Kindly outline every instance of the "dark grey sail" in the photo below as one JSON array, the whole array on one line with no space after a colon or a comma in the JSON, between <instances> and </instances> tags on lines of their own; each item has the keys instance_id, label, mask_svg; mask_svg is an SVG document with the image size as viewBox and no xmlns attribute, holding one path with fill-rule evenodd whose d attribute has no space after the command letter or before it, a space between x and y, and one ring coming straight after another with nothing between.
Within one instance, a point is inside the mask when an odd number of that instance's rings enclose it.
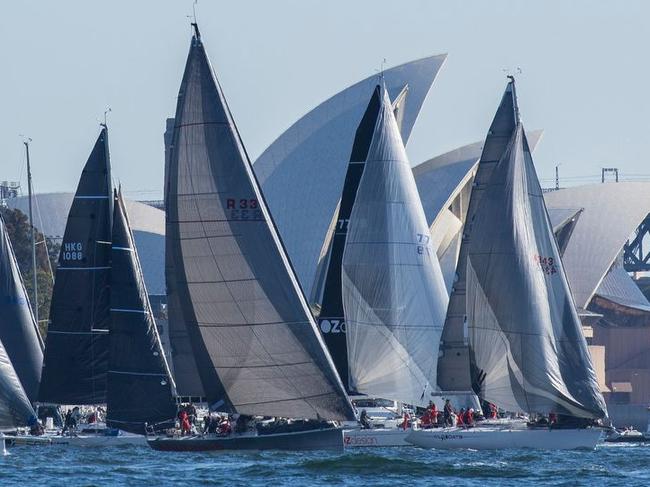
<instances>
[{"instance_id":1,"label":"dark grey sail","mask_svg":"<svg viewBox=\"0 0 650 487\"><path fill-rule=\"evenodd\" d=\"M173 394L173 383L157 330L147 292L138 255L133 236L121 195L116 193L114 204L112 244L111 295L111 320L109 336L109 362L107 388L107 425L135 433L144 434L146 423L159 430L173 427L177 410Z\"/></svg>"},{"instance_id":2,"label":"dark grey sail","mask_svg":"<svg viewBox=\"0 0 650 487\"><path fill-rule=\"evenodd\" d=\"M175 264L170 247L170 239L165 239L165 274L167 305L169 356L170 356L170 366L175 382L177 396L184 398L190 398L195 400L204 396L203 390L186 325L183 320L183 316L181 306L175 286L177 282ZM164 195L165 207L167 212L169 166L173 143L173 136L175 121L172 117L166 120L166 130L164 135L165 149L165 184ZM166 211L166 222L170 221L169 215Z\"/></svg>"},{"instance_id":3,"label":"dark grey sail","mask_svg":"<svg viewBox=\"0 0 650 487\"><path fill-rule=\"evenodd\" d=\"M291 267L254 175L252 167L198 34L193 37L179 94L170 166L167 208L169 248L175 263L176 288L196 359L205 394L212 408L223 410L234 410L243 414L309 418L353 418L353 411Z\"/></svg>"},{"instance_id":4,"label":"dark grey sail","mask_svg":"<svg viewBox=\"0 0 650 487\"><path fill-rule=\"evenodd\" d=\"M58 262L50 312L50 320L46 339L42 379L39 391L39 402L61 404L101 404L106 402L106 376L108 361L108 334L110 319L110 280L112 197L107 128L103 127L85 166L69 213Z\"/></svg>"},{"instance_id":5,"label":"dark grey sail","mask_svg":"<svg viewBox=\"0 0 650 487\"><path fill-rule=\"evenodd\" d=\"M517 119L515 112L514 92L511 85L508 85L499 106L486 137L474 182L462 236L462 241L457 263L456 274L451 293L441 340L438 368L438 385L442 390L453 391L470 391L472 386L469 371L469 356L467 342L466 311L466 277L467 245L472 237L474 216L479 207L483 192L494 168L503 155L511 138Z\"/></svg>"},{"instance_id":6,"label":"dark grey sail","mask_svg":"<svg viewBox=\"0 0 650 487\"><path fill-rule=\"evenodd\" d=\"M470 241L464 244L467 248L466 257L467 320L469 332L470 360L474 388L479 396L509 411L564 414L578 417L599 418L606 416L606 407L600 391L580 322L566 276L522 124L518 119L505 152L494 168L490 178L484 182L479 206L473 215ZM515 102L514 111L518 116L513 79L507 89Z\"/></svg>"},{"instance_id":7,"label":"dark grey sail","mask_svg":"<svg viewBox=\"0 0 650 487\"><path fill-rule=\"evenodd\" d=\"M321 309L318 318L319 329L335 364L338 373L349 392L348 367L348 353L346 337L346 331L342 295L342 284L341 271L349 220L355 200L379 112L380 104L380 86L376 86L369 103L356 132L342 193L335 221L335 227L331 240L323 290Z\"/></svg>"},{"instance_id":8,"label":"dark grey sail","mask_svg":"<svg viewBox=\"0 0 650 487\"><path fill-rule=\"evenodd\" d=\"M13 428L27 426L35 419L35 413L17 375L15 370L2 343L0 341L0 431L8 430Z\"/></svg>"},{"instance_id":9,"label":"dark grey sail","mask_svg":"<svg viewBox=\"0 0 650 487\"><path fill-rule=\"evenodd\" d=\"M30 402L36 401L43 362L43 343L34 317L10 240L7 233L4 221L0 215L0 342L3 344Z\"/></svg>"}]
</instances>

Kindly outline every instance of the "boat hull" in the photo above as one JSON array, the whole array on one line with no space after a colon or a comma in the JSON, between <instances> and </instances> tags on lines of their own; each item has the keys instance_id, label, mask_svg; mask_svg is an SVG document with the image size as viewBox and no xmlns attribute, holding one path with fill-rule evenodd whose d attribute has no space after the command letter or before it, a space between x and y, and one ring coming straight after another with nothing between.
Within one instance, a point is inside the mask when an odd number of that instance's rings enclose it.
<instances>
[{"instance_id":1,"label":"boat hull","mask_svg":"<svg viewBox=\"0 0 650 487\"><path fill-rule=\"evenodd\" d=\"M260 435L234 435L226 437L212 436L163 437L149 438L148 443L151 448L160 451L211 451L234 450L287 450L294 451L317 450L343 450L343 431L337 428Z\"/></svg>"},{"instance_id":2,"label":"boat hull","mask_svg":"<svg viewBox=\"0 0 650 487\"><path fill-rule=\"evenodd\" d=\"M405 440L410 433L410 429L404 430L400 428L378 428L376 429L360 429L344 430L343 435L344 448L383 447L413 446Z\"/></svg>"},{"instance_id":3,"label":"boat hull","mask_svg":"<svg viewBox=\"0 0 650 487\"><path fill-rule=\"evenodd\" d=\"M594 449L602 435L602 430L598 428L574 429L518 428L502 428L498 429L477 427L468 429L460 428L449 428L426 430L414 430L406 437L406 441L413 445L425 448L446 449L474 449L478 450L501 449L514 449L523 448L557 450L586 449Z\"/></svg>"},{"instance_id":4,"label":"boat hull","mask_svg":"<svg viewBox=\"0 0 650 487\"><path fill-rule=\"evenodd\" d=\"M44 435L36 437L25 435L19 435L11 437L11 444L16 446L29 445L64 445L76 447L106 447L126 445L133 445L146 446L146 436L124 433L119 434L111 436L105 435L81 434L77 436L49 435Z\"/></svg>"}]
</instances>

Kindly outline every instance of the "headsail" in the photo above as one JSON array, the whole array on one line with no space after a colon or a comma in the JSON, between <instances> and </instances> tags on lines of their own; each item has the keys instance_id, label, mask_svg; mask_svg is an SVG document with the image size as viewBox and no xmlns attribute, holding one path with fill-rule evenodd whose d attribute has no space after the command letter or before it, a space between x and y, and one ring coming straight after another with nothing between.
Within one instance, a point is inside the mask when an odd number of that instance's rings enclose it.
<instances>
[{"instance_id":1,"label":"headsail","mask_svg":"<svg viewBox=\"0 0 650 487\"><path fill-rule=\"evenodd\" d=\"M4 346L0 342L0 431L18 427L27 426L35 417L34 411L9 358Z\"/></svg>"},{"instance_id":2,"label":"headsail","mask_svg":"<svg viewBox=\"0 0 650 487\"><path fill-rule=\"evenodd\" d=\"M206 395L213 408L235 410L243 414L340 419L353 417L352 409L329 355L326 350L271 218L222 92L210 65L197 30L191 45L178 99L170 167L168 198L168 231L169 247L176 266L177 290Z\"/></svg>"},{"instance_id":3,"label":"headsail","mask_svg":"<svg viewBox=\"0 0 650 487\"><path fill-rule=\"evenodd\" d=\"M513 87L508 85L489 129L482 151L470 199L457 262L456 273L449 300L440 349L441 354L438 363L438 384L442 390L455 391L470 391L472 386L469 370L469 355L467 343L466 310L466 282L467 242L471 238L474 216L479 206L485 186L489 180L494 168L504 154L517 122L516 107Z\"/></svg>"},{"instance_id":4,"label":"headsail","mask_svg":"<svg viewBox=\"0 0 650 487\"><path fill-rule=\"evenodd\" d=\"M335 220L335 227L331 240L324 282L322 303L318 321L319 328L341 378L345 386L349 391L348 374L348 352L346 340L346 329L343 305L341 275L341 269L349 221L352 210L377 121L381 100L380 86L376 86L368 106L357 129L343 188L341 199Z\"/></svg>"},{"instance_id":5,"label":"headsail","mask_svg":"<svg viewBox=\"0 0 650 487\"><path fill-rule=\"evenodd\" d=\"M43 346L41 337L37 327L11 243L3 220L0 215L0 342L3 344L30 402L36 401L43 362Z\"/></svg>"},{"instance_id":6,"label":"headsail","mask_svg":"<svg viewBox=\"0 0 650 487\"><path fill-rule=\"evenodd\" d=\"M62 404L100 404L106 402L106 375L108 360L108 333L110 318L109 306L110 294L109 290L111 247L112 196L107 128L103 127L85 166L69 213L58 262L45 349L42 379L39 391L39 402Z\"/></svg>"},{"instance_id":7,"label":"headsail","mask_svg":"<svg viewBox=\"0 0 650 487\"><path fill-rule=\"evenodd\" d=\"M114 202L112 245L111 294L111 314L112 318L109 335L109 362L107 386L107 424L134 433L145 433L145 423L163 429L173 426L177 410L173 395L173 382L162 348L145 285L138 255L121 194L116 193Z\"/></svg>"},{"instance_id":8,"label":"headsail","mask_svg":"<svg viewBox=\"0 0 650 487\"><path fill-rule=\"evenodd\" d=\"M387 93L382 89L379 113L349 223L344 255L342 280L350 369L350 388L374 396L398 400L411 404L426 406L431 398L430 393L436 389L437 353L448 300L440 266L431 244L429 230L411 169Z\"/></svg>"},{"instance_id":9,"label":"headsail","mask_svg":"<svg viewBox=\"0 0 650 487\"><path fill-rule=\"evenodd\" d=\"M579 319L566 277L522 124L518 119L506 151L494 168L489 180L478 182L483 186L480 204L473 215L470 239L467 243L466 281L467 289L467 316L473 383L479 396L509 411L568 414L573 416L597 418L606 416L606 407L599 388ZM507 86L515 102L514 88L514 79Z\"/></svg>"}]
</instances>

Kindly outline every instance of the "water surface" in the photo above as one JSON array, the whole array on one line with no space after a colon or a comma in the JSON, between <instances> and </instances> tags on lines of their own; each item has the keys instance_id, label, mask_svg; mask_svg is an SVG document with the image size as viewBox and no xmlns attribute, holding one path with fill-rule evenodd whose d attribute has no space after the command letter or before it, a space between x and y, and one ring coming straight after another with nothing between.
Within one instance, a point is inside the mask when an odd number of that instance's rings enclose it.
<instances>
[{"instance_id":1,"label":"water surface","mask_svg":"<svg viewBox=\"0 0 650 487\"><path fill-rule=\"evenodd\" d=\"M213 453L189 453L157 452L145 447L126 446L100 449L76 448L61 446L26 446L10 448L8 456L0 457L0 485L103 486L121 485L138 486L194 485L263 486L373 486L402 487L438 485L459 486L543 485L562 486L588 486L621 485L628 487L650 485L650 445L604 445L593 451L560 451L554 452L531 450L491 451L441 451L406 448L363 449L342 453L324 452L290 453L283 452Z\"/></svg>"}]
</instances>

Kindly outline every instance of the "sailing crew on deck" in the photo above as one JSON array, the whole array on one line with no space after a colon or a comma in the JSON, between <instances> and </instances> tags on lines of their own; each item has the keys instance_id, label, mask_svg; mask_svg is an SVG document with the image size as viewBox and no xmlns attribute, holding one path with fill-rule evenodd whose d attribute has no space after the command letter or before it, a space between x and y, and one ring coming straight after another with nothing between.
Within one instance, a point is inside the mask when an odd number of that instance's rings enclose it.
<instances>
[{"instance_id":1,"label":"sailing crew on deck","mask_svg":"<svg viewBox=\"0 0 650 487\"><path fill-rule=\"evenodd\" d=\"M73 422L72 419L72 411L68 410L65 415L64 422L64 426L62 431L62 435L71 430Z\"/></svg>"},{"instance_id":2,"label":"sailing crew on deck","mask_svg":"<svg viewBox=\"0 0 650 487\"><path fill-rule=\"evenodd\" d=\"M465 424L465 415L466 411L465 408L461 408L459 413L457 415L457 426L464 426Z\"/></svg>"},{"instance_id":3,"label":"sailing crew on deck","mask_svg":"<svg viewBox=\"0 0 650 487\"><path fill-rule=\"evenodd\" d=\"M363 409L360 414L359 420L362 429L370 429L373 427L372 426L368 418L367 412L366 409Z\"/></svg>"},{"instance_id":4,"label":"sailing crew on deck","mask_svg":"<svg viewBox=\"0 0 650 487\"><path fill-rule=\"evenodd\" d=\"M197 414L195 406L190 402L186 407L186 411L188 415L188 419L190 423L190 425L195 425L197 416Z\"/></svg>"},{"instance_id":5,"label":"sailing crew on deck","mask_svg":"<svg viewBox=\"0 0 650 487\"><path fill-rule=\"evenodd\" d=\"M191 430L191 426L189 421L189 417L187 412L184 407L180 412L179 415L181 430L181 435L185 435L190 434Z\"/></svg>"},{"instance_id":6,"label":"sailing crew on deck","mask_svg":"<svg viewBox=\"0 0 650 487\"><path fill-rule=\"evenodd\" d=\"M463 418L463 422L466 428L467 427L473 427L474 425L474 409L472 408L468 408L470 409L467 409Z\"/></svg>"},{"instance_id":7,"label":"sailing crew on deck","mask_svg":"<svg viewBox=\"0 0 650 487\"><path fill-rule=\"evenodd\" d=\"M444 426L449 427L453 425L452 416L453 412L453 408L449 399L446 399L443 411Z\"/></svg>"},{"instance_id":8,"label":"sailing crew on deck","mask_svg":"<svg viewBox=\"0 0 650 487\"><path fill-rule=\"evenodd\" d=\"M220 436L227 436L231 434L232 430L230 419L227 415L226 415L222 417L220 422L218 426L217 433Z\"/></svg>"},{"instance_id":9,"label":"sailing crew on deck","mask_svg":"<svg viewBox=\"0 0 650 487\"><path fill-rule=\"evenodd\" d=\"M81 410L80 410L79 406L75 406L72 411L71 417L72 421L72 427L75 431L76 430L81 420L82 416Z\"/></svg>"}]
</instances>

